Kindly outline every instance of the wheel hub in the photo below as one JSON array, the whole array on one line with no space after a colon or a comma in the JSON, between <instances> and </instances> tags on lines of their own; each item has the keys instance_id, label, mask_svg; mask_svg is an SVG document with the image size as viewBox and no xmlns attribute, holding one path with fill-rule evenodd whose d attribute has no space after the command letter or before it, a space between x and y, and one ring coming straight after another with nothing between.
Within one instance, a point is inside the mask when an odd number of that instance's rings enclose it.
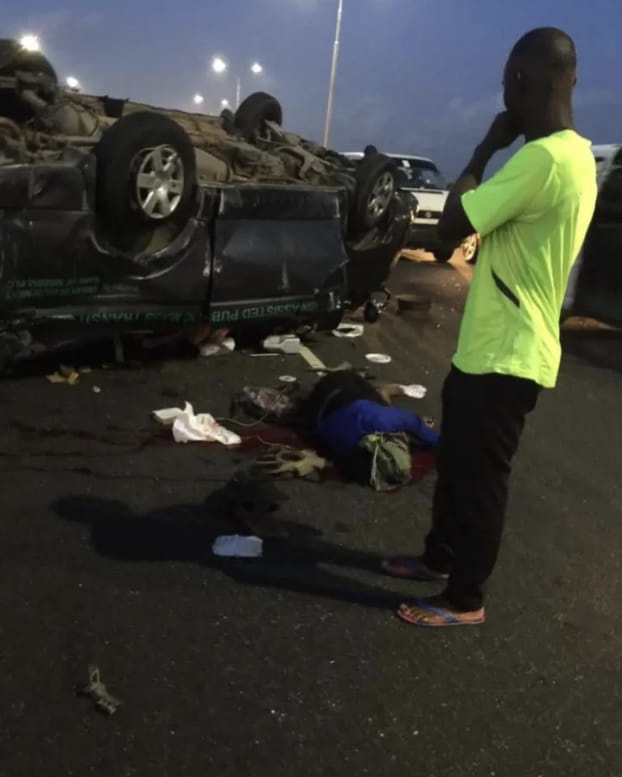
<instances>
[{"instance_id":1,"label":"wheel hub","mask_svg":"<svg viewBox=\"0 0 622 777\"><path fill-rule=\"evenodd\" d=\"M161 220L169 217L176 211L182 198L184 187L184 172L183 163L178 153L172 146L163 145L141 151L136 157L134 167L137 171L135 180L136 198L139 209L151 220Z\"/></svg>"},{"instance_id":2,"label":"wheel hub","mask_svg":"<svg viewBox=\"0 0 622 777\"><path fill-rule=\"evenodd\" d=\"M367 206L369 215L375 218L381 217L386 211L393 197L395 187L393 175L388 171L379 176L376 182L369 197Z\"/></svg>"}]
</instances>

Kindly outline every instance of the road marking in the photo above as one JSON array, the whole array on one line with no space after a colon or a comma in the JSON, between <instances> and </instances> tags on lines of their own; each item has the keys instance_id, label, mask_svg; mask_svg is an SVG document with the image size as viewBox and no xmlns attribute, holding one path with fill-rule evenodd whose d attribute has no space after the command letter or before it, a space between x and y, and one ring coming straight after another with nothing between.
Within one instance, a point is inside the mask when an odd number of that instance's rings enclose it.
<instances>
[{"instance_id":1,"label":"road marking","mask_svg":"<svg viewBox=\"0 0 622 777\"><path fill-rule=\"evenodd\" d=\"M301 345L299 351L300 356L304 359L311 369L320 370L325 368L325 364L305 345Z\"/></svg>"}]
</instances>

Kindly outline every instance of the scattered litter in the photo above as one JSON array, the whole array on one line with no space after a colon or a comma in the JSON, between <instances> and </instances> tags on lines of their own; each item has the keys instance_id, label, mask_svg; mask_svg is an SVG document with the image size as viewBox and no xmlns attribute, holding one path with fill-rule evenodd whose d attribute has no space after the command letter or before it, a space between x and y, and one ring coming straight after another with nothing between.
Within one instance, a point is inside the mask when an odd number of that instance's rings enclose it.
<instances>
[{"instance_id":1,"label":"scattered litter","mask_svg":"<svg viewBox=\"0 0 622 777\"><path fill-rule=\"evenodd\" d=\"M93 392L96 393L101 393L101 388L98 386L93 386L92 389Z\"/></svg>"},{"instance_id":2,"label":"scattered litter","mask_svg":"<svg viewBox=\"0 0 622 777\"><path fill-rule=\"evenodd\" d=\"M175 407L161 409L151 412L154 419L164 425L172 425L176 419L184 412L193 412L192 405L186 402L183 409Z\"/></svg>"},{"instance_id":3,"label":"scattered litter","mask_svg":"<svg viewBox=\"0 0 622 777\"><path fill-rule=\"evenodd\" d=\"M212 548L214 555L222 557L255 558L261 557L263 553L263 540L256 536L228 535L223 535L216 538L213 543Z\"/></svg>"},{"instance_id":4,"label":"scattered litter","mask_svg":"<svg viewBox=\"0 0 622 777\"><path fill-rule=\"evenodd\" d=\"M377 353L368 353L365 358L369 361L373 363L380 364L385 364L390 363L392 359L389 355L385 354Z\"/></svg>"},{"instance_id":5,"label":"scattered litter","mask_svg":"<svg viewBox=\"0 0 622 777\"><path fill-rule=\"evenodd\" d=\"M332 330L332 334L336 337L343 338L354 338L362 336L364 333L364 326L360 324L353 324L341 323L336 329Z\"/></svg>"},{"instance_id":6,"label":"scattered litter","mask_svg":"<svg viewBox=\"0 0 622 777\"><path fill-rule=\"evenodd\" d=\"M319 456L312 450L305 449L301 450L293 450L289 448L281 448L270 451L256 460L253 466L274 477L297 477L319 481L323 470L328 466L327 460Z\"/></svg>"},{"instance_id":7,"label":"scattered litter","mask_svg":"<svg viewBox=\"0 0 622 777\"><path fill-rule=\"evenodd\" d=\"M228 337L220 342L214 342L210 341L199 346L199 352L202 357L207 357L220 354L229 353L235 350L236 344L234 338Z\"/></svg>"},{"instance_id":8,"label":"scattered litter","mask_svg":"<svg viewBox=\"0 0 622 777\"><path fill-rule=\"evenodd\" d=\"M212 415L203 413L195 415L194 412L184 412L175 419L172 430L174 440L179 443L196 442L202 441L207 442L219 442L226 446L237 445L241 443L241 437L227 429L217 422Z\"/></svg>"},{"instance_id":9,"label":"scattered litter","mask_svg":"<svg viewBox=\"0 0 622 777\"><path fill-rule=\"evenodd\" d=\"M276 357L280 354L276 352L259 352L250 354L253 357Z\"/></svg>"},{"instance_id":10,"label":"scattered litter","mask_svg":"<svg viewBox=\"0 0 622 777\"><path fill-rule=\"evenodd\" d=\"M78 371L79 373L84 374L88 374L92 372L92 368L88 367L80 367Z\"/></svg>"},{"instance_id":11,"label":"scattered litter","mask_svg":"<svg viewBox=\"0 0 622 777\"><path fill-rule=\"evenodd\" d=\"M293 409L293 402L289 395L297 387L297 383L287 383L285 388L280 390L271 388L244 386L242 391L233 396L231 406L231 415L235 416L239 408L257 419L280 421Z\"/></svg>"},{"instance_id":12,"label":"scattered litter","mask_svg":"<svg viewBox=\"0 0 622 777\"><path fill-rule=\"evenodd\" d=\"M427 393L426 387L417 384L403 385L401 383L398 387L405 396L416 399L421 399L425 397Z\"/></svg>"},{"instance_id":13,"label":"scattered litter","mask_svg":"<svg viewBox=\"0 0 622 777\"><path fill-rule=\"evenodd\" d=\"M184 408L167 408L154 411L153 415L156 420L165 425L172 425L172 432L174 440L181 443L194 442L219 442L226 446L239 445L242 439L236 434L227 429L217 422L213 416L205 413L195 414L192 404L186 402Z\"/></svg>"},{"instance_id":14,"label":"scattered litter","mask_svg":"<svg viewBox=\"0 0 622 777\"><path fill-rule=\"evenodd\" d=\"M65 383L71 385L75 385L79 379L79 374L73 367L61 365L58 370L54 373L45 376L50 383L56 384Z\"/></svg>"},{"instance_id":15,"label":"scattered litter","mask_svg":"<svg viewBox=\"0 0 622 777\"><path fill-rule=\"evenodd\" d=\"M287 335L276 335L267 337L262 344L263 348L268 351L276 351L285 354L296 354L300 352L301 346L301 340L295 335L289 334Z\"/></svg>"},{"instance_id":16,"label":"scattered litter","mask_svg":"<svg viewBox=\"0 0 622 777\"><path fill-rule=\"evenodd\" d=\"M278 379L280 383L289 384L293 384L297 383L297 379L295 376L289 375L281 375Z\"/></svg>"},{"instance_id":17,"label":"scattered litter","mask_svg":"<svg viewBox=\"0 0 622 777\"><path fill-rule=\"evenodd\" d=\"M408 385L393 383L373 383L374 387L381 395L387 403L391 404L391 398L401 395L416 399L421 399L425 397L427 393L427 389L423 386L414 384Z\"/></svg>"},{"instance_id":18,"label":"scattered litter","mask_svg":"<svg viewBox=\"0 0 622 777\"><path fill-rule=\"evenodd\" d=\"M97 709L109 715L113 715L122 703L120 700L110 694L105 684L101 682L99 667L92 665L88 667L89 679L88 683L78 688L79 695L86 696L92 699Z\"/></svg>"}]
</instances>

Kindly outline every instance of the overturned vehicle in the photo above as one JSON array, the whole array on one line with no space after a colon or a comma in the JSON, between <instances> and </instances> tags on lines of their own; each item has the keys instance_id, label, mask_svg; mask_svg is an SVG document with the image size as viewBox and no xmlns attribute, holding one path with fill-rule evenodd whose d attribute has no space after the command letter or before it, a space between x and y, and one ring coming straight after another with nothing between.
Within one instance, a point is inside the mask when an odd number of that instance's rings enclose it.
<instances>
[{"instance_id":1,"label":"overturned vehicle","mask_svg":"<svg viewBox=\"0 0 622 777\"><path fill-rule=\"evenodd\" d=\"M391 159L375 153L357 167L345 157L282 129L282 109L276 98L261 92L249 95L234 113L225 110L219 117L155 108L126 100L85 95L60 86L52 66L42 54L25 51L15 40L0 40L0 361L23 358L31 352L60 342L114 332L147 332L206 323L232 328L258 322L277 328L334 328L347 308L365 305L368 321L379 315L374 293L382 288L412 220L412 201L397 190Z\"/></svg>"}]
</instances>

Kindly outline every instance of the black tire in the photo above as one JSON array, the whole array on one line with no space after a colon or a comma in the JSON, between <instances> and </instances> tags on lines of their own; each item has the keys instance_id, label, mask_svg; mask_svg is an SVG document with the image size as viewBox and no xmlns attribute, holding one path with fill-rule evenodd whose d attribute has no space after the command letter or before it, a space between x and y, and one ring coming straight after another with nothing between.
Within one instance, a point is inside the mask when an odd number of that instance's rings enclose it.
<instances>
[{"instance_id":1,"label":"black tire","mask_svg":"<svg viewBox=\"0 0 622 777\"><path fill-rule=\"evenodd\" d=\"M358 233L367 231L375 227L385 219L391 207L396 188L395 181L395 163L390 158L378 153L372 153L361 161L356 172L356 185L353 204L350 214L350 222L351 230ZM375 203L371 200L376 197Z\"/></svg>"},{"instance_id":2,"label":"black tire","mask_svg":"<svg viewBox=\"0 0 622 777\"><path fill-rule=\"evenodd\" d=\"M181 126L171 119L161 114L150 112L138 112L122 117L106 131L95 149L97 162L96 205L97 214L113 224L123 226L146 224L157 225L173 219L179 223L185 223L192 210L197 183L195 151L190 139ZM164 203L160 202L157 209L152 209L146 204L149 188L139 189L138 176L142 168L146 176L158 175L154 169L148 172L150 164L158 150L167 157L170 164L176 166L172 173L176 178L180 191L171 195L171 200Z\"/></svg>"},{"instance_id":3,"label":"black tire","mask_svg":"<svg viewBox=\"0 0 622 777\"><path fill-rule=\"evenodd\" d=\"M364 320L368 323L376 323L379 319L380 315L380 311L377 305L370 301L366 303L363 313Z\"/></svg>"},{"instance_id":4,"label":"black tire","mask_svg":"<svg viewBox=\"0 0 622 777\"><path fill-rule=\"evenodd\" d=\"M18 42L12 39L0 39L0 76L9 77L14 76L19 71L46 78L51 86L56 86L58 82L57 74L50 62L41 52L26 51Z\"/></svg>"},{"instance_id":5,"label":"black tire","mask_svg":"<svg viewBox=\"0 0 622 777\"><path fill-rule=\"evenodd\" d=\"M220 116L222 125L226 132L230 134L233 134L235 130L235 115L230 109L226 108L222 110Z\"/></svg>"},{"instance_id":6,"label":"black tire","mask_svg":"<svg viewBox=\"0 0 622 777\"><path fill-rule=\"evenodd\" d=\"M262 92L255 92L244 99L236 111L234 119L235 127L239 134L247 140L252 140L265 134L265 122L270 121L280 126L282 125L283 117L282 106L276 98L269 94Z\"/></svg>"},{"instance_id":7,"label":"black tire","mask_svg":"<svg viewBox=\"0 0 622 777\"><path fill-rule=\"evenodd\" d=\"M437 262L444 263L448 262L452 257L455 251L451 249L441 248L433 251L433 254Z\"/></svg>"},{"instance_id":8,"label":"black tire","mask_svg":"<svg viewBox=\"0 0 622 777\"><path fill-rule=\"evenodd\" d=\"M17 41L10 39L0 39L0 77L14 78L17 72L27 73L37 78L35 93L44 100L51 102L54 98L58 83L57 74L48 60L39 52L30 52L23 49ZM0 115L22 124L35 118L35 114L31 105L22 100L20 94L12 89L0 89Z\"/></svg>"}]
</instances>

